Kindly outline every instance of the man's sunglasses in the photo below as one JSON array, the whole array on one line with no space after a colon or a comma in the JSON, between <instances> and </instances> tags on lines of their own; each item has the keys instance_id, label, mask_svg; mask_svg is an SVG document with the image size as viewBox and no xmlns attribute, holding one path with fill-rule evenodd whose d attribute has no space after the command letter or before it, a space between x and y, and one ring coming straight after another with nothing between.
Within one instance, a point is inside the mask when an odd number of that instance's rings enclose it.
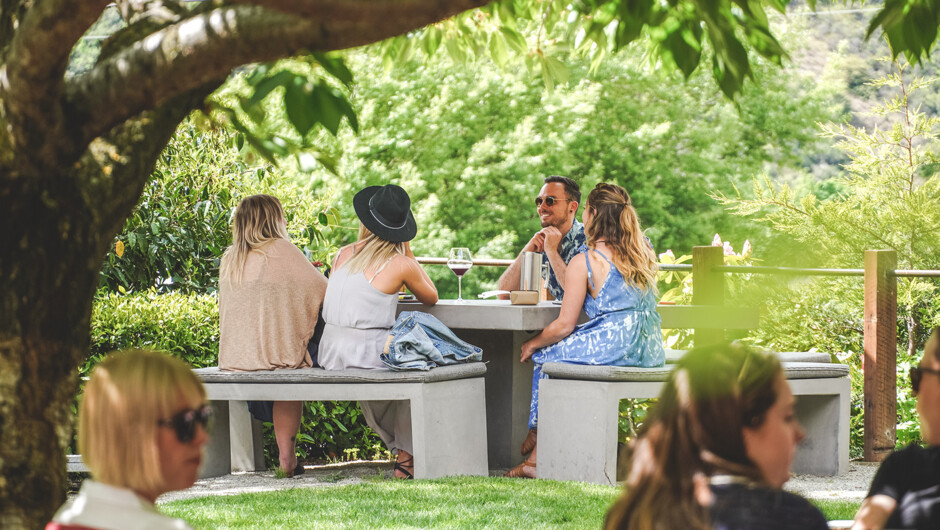
<instances>
[{"instance_id":1,"label":"man's sunglasses","mask_svg":"<svg viewBox=\"0 0 940 530\"><path fill-rule=\"evenodd\" d=\"M924 373L937 375L940 376L940 370L921 367L920 365L915 367L911 367L909 372L912 390L915 394L919 392L919 387Z\"/></svg>"},{"instance_id":2,"label":"man's sunglasses","mask_svg":"<svg viewBox=\"0 0 940 530\"><path fill-rule=\"evenodd\" d=\"M569 201L566 199L558 199L552 196L547 196L544 200L540 197L535 198L535 203L537 207L541 206L543 202L549 207L553 207L557 202L562 201Z\"/></svg>"},{"instance_id":3,"label":"man's sunglasses","mask_svg":"<svg viewBox=\"0 0 940 530\"><path fill-rule=\"evenodd\" d=\"M212 408L208 404L196 409L185 409L168 420L164 419L159 420L158 425L173 428L180 443L187 443L192 441L196 435L197 424L202 426L207 432L211 430L212 418Z\"/></svg>"}]
</instances>

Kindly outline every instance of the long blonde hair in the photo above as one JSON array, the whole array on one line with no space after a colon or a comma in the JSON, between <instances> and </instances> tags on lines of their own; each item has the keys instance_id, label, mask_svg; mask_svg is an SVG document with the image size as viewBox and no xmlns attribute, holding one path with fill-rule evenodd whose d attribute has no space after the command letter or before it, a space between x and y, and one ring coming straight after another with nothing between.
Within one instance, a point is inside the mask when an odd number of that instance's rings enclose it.
<instances>
[{"instance_id":1,"label":"long blonde hair","mask_svg":"<svg viewBox=\"0 0 940 530\"><path fill-rule=\"evenodd\" d=\"M220 267L220 281L227 281L235 285L240 285L248 256L252 251L264 254L260 247L276 239L290 239L284 223L285 215L281 204L277 198L269 195L260 194L247 197L241 200L236 210L232 228L233 232L233 241L223 254Z\"/></svg>"},{"instance_id":2,"label":"long blonde hair","mask_svg":"<svg viewBox=\"0 0 940 530\"><path fill-rule=\"evenodd\" d=\"M368 269L377 268L397 254L404 254L404 242L393 242L382 239L377 236L360 223L359 238L353 251L353 256L338 268L346 268L349 274L364 272Z\"/></svg>"},{"instance_id":3,"label":"long blonde hair","mask_svg":"<svg viewBox=\"0 0 940 530\"><path fill-rule=\"evenodd\" d=\"M656 289L657 259L644 234L636 212L625 189L614 184L598 183L588 196L585 207L593 210L594 216L587 230L587 246L594 249L598 241L603 241L612 251L611 260L626 282L642 288Z\"/></svg>"}]
</instances>

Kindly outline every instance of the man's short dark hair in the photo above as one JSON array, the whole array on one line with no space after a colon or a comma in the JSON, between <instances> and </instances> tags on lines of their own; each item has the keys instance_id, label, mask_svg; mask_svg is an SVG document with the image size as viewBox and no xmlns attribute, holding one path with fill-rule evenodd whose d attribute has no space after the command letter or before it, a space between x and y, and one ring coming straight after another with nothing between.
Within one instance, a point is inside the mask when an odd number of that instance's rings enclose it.
<instances>
[{"instance_id":1,"label":"man's short dark hair","mask_svg":"<svg viewBox=\"0 0 940 530\"><path fill-rule=\"evenodd\" d=\"M544 184L555 183L559 183L563 184L568 200L581 204L581 195L580 188L577 182L570 178L556 175L552 175L544 179Z\"/></svg>"}]
</instances>

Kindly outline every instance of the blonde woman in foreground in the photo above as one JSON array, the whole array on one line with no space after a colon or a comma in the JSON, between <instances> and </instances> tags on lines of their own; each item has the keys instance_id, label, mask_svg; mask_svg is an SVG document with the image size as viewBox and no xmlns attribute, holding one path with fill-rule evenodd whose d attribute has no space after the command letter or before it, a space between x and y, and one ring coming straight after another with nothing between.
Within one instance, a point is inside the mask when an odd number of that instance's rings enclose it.
<instances>
[{"instance_id":1,"label":"blonde woman in foreground","mask_svg":"<svg viewBox=\"0 0 940 530\"><path fill-rule=\"evenodd\" d=\"M925 346L924 355L919 365L910 369L911 386L917 401L916 408L921 421L921 434L926 447L913 444L888 456L878 469L867 496L855 517L854 530L890 528L905 529L940 529L940 328L936 328Z\"/></svg>"},{"instance_id":2,"label":"blonde woman in foreground","mask_svg":"<svg viewBox=\"0 0 940 530\"><path fill-rule=\"evenodd\" d=\"M78 427L78 447L93 479L85 480L77 496L65 503L45 529L50 530L77 528L109 530L138 529L190 529L186 522L159 514L154 503L162 493L189 488L195 482L202 457L202 449L209 439L207 431L211 415L204 388L185 362L161 353L149 351L129 351L112 354L96 366L86 385L79 412Z\"/></svg>"},{"instance_id":3,"label":"blonde woman in foreground","mask_svg":"<svg viewBox=\"0 0 940 530\"><path fill-rule=\"evenodd\" d=\"M437 289L415 258L409 243L417 234L417 226L410 209L410 198L405 190L397 185L366 187L354 196L354 207L360 222L358 241L341 249L334 259L331 277L325 298L323 316L326 324L320 346L320 364L326 370L342 370L350 368L387 369L379 358L391 340L389 333L395 323L399 289L404 284L424 305L435 305L438 300ZM406 401L368 401L359 402L368 425L377 432L392 453L397 455L395 473L397 478L412 478L414 473L410 404Z\"/></svg>"},{"instance_id":4,"label":"blonde woman in foreground","mask_svg":"<svg viewBox=\"0 0 940 530\"><path fill-rule=\"evenodd\" d=\"M268 195L255 195L244 198L237 207L233 225L233 242L223 255L220 268L219 297L220 329L219 369L224 370L256 371L283 368L295 369L314 366L309 352L326 286L327 280L289 239L284 211L278 199ZM288 478L304 471L296 456L296 436L299 430L303 407L303 401L276 401L273 405L273 423L278 449L279 467Z\"/></svg>"},{"instance_id":5,"label":"blonde woman in foreground","mask_svg":"<svg viewBox=\"0 0 940 530\"><path fill-rule=\"evenodd\" d=\"M608 512L605 527L609 530L692 529L739 530L825 530L829 527L822 513L802 497L783 491L782 487L789 478L796 447L804 434L794 415L795 400L780 364L773 354L753 351L741 346L727 344L693 349L677 363L633 448L623 495Z\"/></svg>"}]
</instances>

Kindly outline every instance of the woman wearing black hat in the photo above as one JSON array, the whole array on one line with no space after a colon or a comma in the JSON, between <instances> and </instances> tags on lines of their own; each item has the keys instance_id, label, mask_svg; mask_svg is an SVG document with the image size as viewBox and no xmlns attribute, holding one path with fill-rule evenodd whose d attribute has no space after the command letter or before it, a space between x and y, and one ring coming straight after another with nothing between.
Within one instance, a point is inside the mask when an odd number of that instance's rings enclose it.
<instances>
[{"instance_id":1,"label":"woman wearing black hat","mask_svg":"<svg viewBox=\"0 0 940 530\"><path fill-rule=\"evenodd\" d=\"M389 341L389 332L395 323L399 289L403 284L425 305L434 305L438 300L437 289L415 258L408 242L416 235L416 224L410 209L410 198L405 190L395 185L367 187L355 195L354 207L360 222L358 241L341 249L335 257L323 307L323 317L326 323L319 350L319 362L326 370L341 370L349 368L386 369L379 357ZM411 478L413 471L410 404L404 401L369 401L360 404L367 422L380 436L392 452L397 454L396 477Z\"/></svg>"}]
</instances>

